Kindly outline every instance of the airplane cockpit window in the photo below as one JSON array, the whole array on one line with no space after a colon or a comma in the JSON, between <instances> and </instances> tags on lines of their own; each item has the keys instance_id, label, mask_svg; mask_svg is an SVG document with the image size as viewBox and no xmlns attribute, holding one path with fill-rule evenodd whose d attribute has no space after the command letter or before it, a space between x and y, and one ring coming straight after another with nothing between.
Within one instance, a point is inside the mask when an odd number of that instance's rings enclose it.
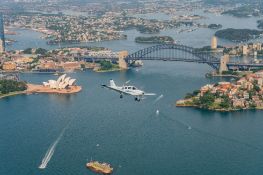
<instances>
[{"instance_id":1,"label":"airplane cockpit window","mask_svg":"<svg viewBox=\"0 0 263 175\"><path fill-rule=\"evenodd\" d=\"M136 90L136 87L132 87L133 90Z\"/></svg>"}]
</instances>

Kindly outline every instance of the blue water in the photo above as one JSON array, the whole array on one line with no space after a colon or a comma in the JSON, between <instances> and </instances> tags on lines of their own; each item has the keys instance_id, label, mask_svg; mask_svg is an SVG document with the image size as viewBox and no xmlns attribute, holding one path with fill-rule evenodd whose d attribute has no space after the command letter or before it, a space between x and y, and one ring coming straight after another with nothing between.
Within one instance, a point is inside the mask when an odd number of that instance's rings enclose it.
<instances>
[{"instance_id":1,"label":"blue water","mask_svg":"<svg viewBox=\"0 0 263 175\"><path fill-rule=\"evenodd\" d=\"M263 120L261 111L249 111L229 113L212 112L188 108L175 108L175 101L183 97L186 93L198 88L203 85L220 79L205 79L204 74L211 69L206 65L190 63L146 62L144 68L139 70L130 70L126 72L96 73L89 71L70 74L73 78L77 78L78 84L83 87L83 91L74 95L49 95L45 94L25 95L5 98L0 100L0 163L0 175L27 175L32 174L55 175L94 174L84 167L86 162L92 159L111 163L114 168L114 175L132 175L136 174L145 175L151 174L156 175L164 174L169 175L190 175L194 174L207 175L213 174L218 175L254 175L263 173L263 166L262 162L263 152L262 128ZM138 103L131 97L125 96L122 100L117 93L100 88L100 84L106 83L112 78L120 85L127 81L148 92L153 92L159 94L155 97L150 97ZM64 134L57 145L53 156L44 170L37 169L50 146L59 136L67 125ZM45 74L22 74L20 78L35 83L39 83L57 76ZM163 98L154 103L155 99L163 93ZM161 112L156 116L157 109Z\"/></svg>"}]
</instances>

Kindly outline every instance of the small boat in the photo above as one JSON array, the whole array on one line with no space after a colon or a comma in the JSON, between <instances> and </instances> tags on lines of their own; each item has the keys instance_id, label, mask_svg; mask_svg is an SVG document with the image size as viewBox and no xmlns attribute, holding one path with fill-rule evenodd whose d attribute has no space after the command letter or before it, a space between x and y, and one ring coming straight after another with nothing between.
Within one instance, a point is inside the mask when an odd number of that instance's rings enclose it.
<instances>
[{"instance_id":1,"label":"small boat","mask_svg":"<svg viewBox=\"0 0 263 175\"><path fill-rule=\"evenodd\" d=\"M86 165L86 167L93 171L97 173L106 174L111 174L113 172L113 168L109 165L111 164L104 163L100 163L97 161L91 161L92 162L88 162Z\"/></svg>"},{"instance_id":2,"label":"small boat","mask_svg":"<svg viewBox=\"0 0 263 175\"><path fill-rule=\"evenodd\" d=\"M45 169L46 167L43 165L41 165L37 168L41 169Z\"/></svg>"}]
</instances>

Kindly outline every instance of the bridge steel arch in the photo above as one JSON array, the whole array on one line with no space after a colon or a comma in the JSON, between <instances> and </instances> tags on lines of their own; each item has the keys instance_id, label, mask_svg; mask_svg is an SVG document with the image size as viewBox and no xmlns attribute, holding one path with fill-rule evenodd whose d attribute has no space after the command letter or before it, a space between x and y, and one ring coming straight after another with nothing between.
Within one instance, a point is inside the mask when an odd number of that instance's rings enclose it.
<instances>
[{"instance_id":1,"label":"bridge steel arch","mask_svg":"<svg viewBox=\"0 0 263 175\"><path fill-rule=\"evenodd\" d=\"M125 59L128 63L129 61L142 60L160 60L175 61L192 62L203 63L207 64L213 68L215 69L219 69L220 62L220 58L214 56L209 53L201 52L197 51L195 48L183 45L175 44L160 44L158 45L157 45L142 49L127 56ZM163 50L169 50L167 49L177 51L182 51L189 54L184 54L184 56L180 57L172 56L172 58L158 57L153 57L149 54Z\"/></svg>"}]
</instances>

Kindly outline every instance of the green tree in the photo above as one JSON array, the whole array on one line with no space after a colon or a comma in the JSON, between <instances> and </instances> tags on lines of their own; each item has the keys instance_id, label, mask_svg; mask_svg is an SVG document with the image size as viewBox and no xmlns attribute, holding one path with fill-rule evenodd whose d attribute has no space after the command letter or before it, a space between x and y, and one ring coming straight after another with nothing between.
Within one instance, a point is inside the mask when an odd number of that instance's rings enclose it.
<instances>
[{"instance_id":1,"label":"green tree","mask_svg":"<svg viewBox=\"0 0 263 175\"><path fill-rule=\"evenodd\" d=\"M7 94L11 92L19 91L23 91L27 89L27 86L25 82L21 82L13 80L0 80L0 93L3 94Z\"/></svg>"},{"instance_id":2,"label":"green tree","mask_svg":"<svg viewBox=\"0 0 263 175\"><path fill-rule=\"evenodd\" d=\"M208 108L212 105L213 105L213 104L215 100L215 95L213 94L209 91L207 92L201 97L200 98L200 104L203 106L201 107Z\"/></svg>"},{"instance_id":3,"label":"green tree","mask_svg":"<svg viewBox=\"0 0 263 175\"><path fill-rule=\"evenodd\" d=\"M220 102L220 107L226 109L227 109L231 107L231 101L228 96L224 95L223 94L222 99L223 99L221 103Z\"/></svg>"},{"instance_id":4,"label":"green tree","mask_svg":"<svg viewBox=\"0 0 263 175\"><path fill-rule=\"evenodd\" d=\"M35 52L35 54L45 55L47 52L47 50L42 48L37 48Z\"/></svg>"},{"instance_id":5,"label":"green tree","mask_svg":"<svg viewBox=\"0 0 263 175\"><path fill-rule=\"evenodd\" d=\"M185 97L185 99L189 99L193 97L193 94L191 93L187 93Z\"/></svg>"},{"instance_id":6,"label":"green tree","mask_svg":"<svg viewBox=\"0 0 263 175\"><path fill-rule=\"evenodd\" d=\"M194 91L193 92L194 97L195 96L199 94L200 92L200 90L196 90Z\"/></svg>"},{"instance_id":7,"label":"green tree","mask_svg":"<svg viewBox=\"0 0 263 175\"><path fill-rule=\"evenodd\" d=\"M23 53L26 54L32 54L32 48L28 48L24 50Z\"/></svg>"},{"instance_id":8,"label":"green tree","mask_svg":"<svg viewBox=\"0 0 263 175\"><path fill-rule=\"evenodd\" d=\"M103 70L108 70L113 68L113 66L111 62L109 61L104 60L100 62L101 68Z\"/></svg>"}]
</instances>

